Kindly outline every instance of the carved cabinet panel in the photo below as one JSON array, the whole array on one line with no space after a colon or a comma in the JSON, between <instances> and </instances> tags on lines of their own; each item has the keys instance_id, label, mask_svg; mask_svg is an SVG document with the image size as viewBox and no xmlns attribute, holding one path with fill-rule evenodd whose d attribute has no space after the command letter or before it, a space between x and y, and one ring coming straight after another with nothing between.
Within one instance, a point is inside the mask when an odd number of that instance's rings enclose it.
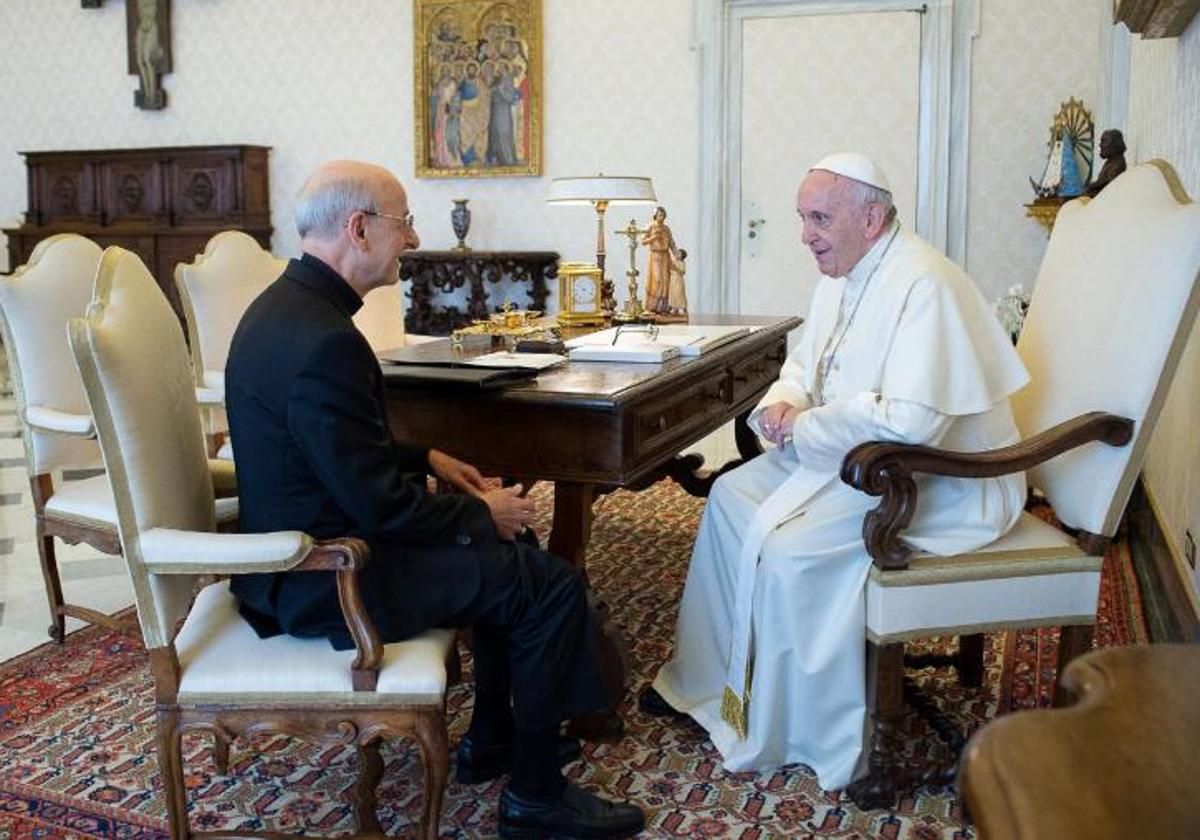
<instances>
[{"instance_id":1,"label":"carved cabinet panel","mask_svg":"<svg viewBox=\"0 0 1200 840\"><path fill-rule=\"evenodd\" d=\"M25 152L28 181L28 208L23 226L7 230L10 269L26 262L37 242L55 233L72 232L87 236L102 246L119 245L141 256L178 313L180 308L172 276L176 263L193 260L214 233L230 229L244 230L269 249L271 235L267 160L269 149L261 146L233 145L75 151Z\"/></svg>"}]
</instances>

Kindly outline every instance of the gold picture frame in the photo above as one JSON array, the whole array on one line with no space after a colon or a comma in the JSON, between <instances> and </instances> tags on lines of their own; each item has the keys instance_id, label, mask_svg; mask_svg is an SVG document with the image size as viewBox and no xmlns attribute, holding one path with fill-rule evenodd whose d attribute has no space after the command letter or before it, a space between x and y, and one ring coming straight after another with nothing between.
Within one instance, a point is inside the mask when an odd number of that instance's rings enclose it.
<instances>
[{"instance_id":1,"label":"gold picture frame","mask_svg":"<svg viewBox=\"0 0 1200 840\"><path fill-rule=\"evenodd\" d=\"M515 176L540 176L542 172L542 0L414 0L414 95L416 176L423 178Z\"/></svg>"}]
</instances>

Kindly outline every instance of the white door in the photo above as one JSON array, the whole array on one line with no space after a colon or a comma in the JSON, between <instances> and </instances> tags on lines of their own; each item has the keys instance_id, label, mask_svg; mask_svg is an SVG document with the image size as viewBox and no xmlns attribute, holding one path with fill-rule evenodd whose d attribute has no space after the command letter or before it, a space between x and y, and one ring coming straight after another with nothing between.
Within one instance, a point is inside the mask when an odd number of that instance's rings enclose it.
<instances>
[{"instance_id":1,"label":"white door","mask_svg":"<svg viewBox=\"0 0 1200 840\"><path fill-rule=\"evenodd\" d=\"M888 174L901 221L912 229L916 208L921 15L910 11L804 14L758 17L748 8L741 21L740 48L741 85L740 154L740 195L734 190L727 198L741 208L739 228L726 231L728 247L739 249L738 299L741 314L805 315L818 275L814 260L800 242L795 207L795 191L809 164L835 151L861 151L875 160Z\"/></svg>"},{"instance_id":2,"label":"white door","mask_svg":"<svg viewBox=\"0 0 1200 840\"><path fill-rule=\"evenodd\" d=\"M888 173L901 222L914 230L918 174L918 139L922 34L922 15L913 11L840 12L827 4L805 11L805 3L757 3L731 4L729 55L734 102L727 113L734 122L724 134L736 145L741 165L734 170L722 215L726 221L724 251L737 268L737 311L746 315L806 315L818 274L813 258L800 243L794 196L808 165L832 151L860 151L870 156ZM730 423L692 448L704 456L707 468L717 467L738 456Z\"/></svg>"}]
</instances>

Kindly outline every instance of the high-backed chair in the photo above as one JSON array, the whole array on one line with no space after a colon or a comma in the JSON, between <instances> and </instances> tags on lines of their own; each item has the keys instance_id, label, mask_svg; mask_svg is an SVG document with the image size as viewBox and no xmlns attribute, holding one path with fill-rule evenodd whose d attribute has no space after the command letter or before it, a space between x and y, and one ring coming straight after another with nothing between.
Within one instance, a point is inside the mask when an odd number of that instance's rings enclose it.
<instances>
[{"instance_id":1,"label":"high-backed chair","mask_svg":"<svg viewBox=\"0 0 1200 840\"><path fill-rule=\"evenodd\" d=\"M952 779L952 761L939 768L906 768L901 765L904 642L925 637L961 635L965 645L963 682L979 685L982 632L1004 629L1060 625L1059 669L1091 645L1103 556L1118 526L1200 302L1200 206L1190 202L1169 165L1156 161L1129 169L1095 199L1070 201L1060 211L1042 263L1018 348L1033 379L1013 400L1014 413L1024 440L1016 446L985 453L957 453L881 442L859 445L847 455L842 468L843 480L883 501L864 521L864 543L874 562L867 585L868 703L872 726L866 776L850 786L849 793L860 805L871 807L891 801L897 788L914 782ZM914 556L902 537L917 500L913 472L986 478L1026 469L1030 486L1043 491L1063 527L1055 527L1027 512L1008 535L976 552L956 557ZM958 749L963 739L943 722L933 724ZM1055 704L1068 700L1060 684Z\"/></svg>"},{"instance_id":2,"label":"high-backed chair","mask_svg":"<svg viewBox=\"0 0 1200 840\"><path fill-rule=\"evenodd\" d=\"M408 343L403 318L402 294L400 284L396 283L371 290L363 299L363 307L353 316L354 323L367 339L373 350L379 352L403 346Z\"/></svg>"},{"instance_id":3,"label":"high-backed chair","mask_svg":"<svg viewBox=\"0 0 1200 840\"><path fill-rule=\"evenodd\" d=\"M145 266L128 251L110 247L103 253L88 317L70 322L70 339L93 413L116 504L121 537L155 685L158 761L166 792L170 834L174 840L198 834L189 828L181 749L182 732L199 730L213 733L218 767L227 770L229 741L241 734L277 731L328 743L354 743L363 764L356 790L358 831L378 836L373 794L383 770L379 739L413 734L423 754L425 788L422 837L435 839L449 760L444 703L453 632L435 629L403 643L383 645L361 602L357 573L370 559L366 543L354 538L319 542L298 531L257 534L214 534L213 497L190 366L178 322ZM284 571L336 573L339 599L357 650L336 652L325 639L278 636L261 640L240 615L226 578L211 584L208 576Z\"/></svg>"},{"instance_id":4,"label":"high-backed chair","mask_svg":"<svg viewBox=\"0 0 1200 840\"><path fill-rule=\"evenodd\" d=\"M121 553L116 527L116 511L106 476L98 475L74 481L54 481L55 472L94 470L103 467L85 394L69 350L66 334L66 321L85 312L102 250L93 242L75 234L59 234L40 241L27 264L0 281L0 319L12 377L12 384L21 423L35 517L38 551L51 615L50 638L62 642L67 616L117 629L128 628L99 611L78 605L65 603L55 551L55 537L72 544L83 542L107 554Z\"/></svg>"},{"instance_id":5,"label":"high-backed chair","mask_svg":"<svg viewBox=\"0 0 1200 840\"><path fill-rule=\"evenodd\" d=\"M224 411L224 369L233 334L246 308L284 269L286 262L264 249L247 233L232 230L219 233L209 240L203 253L191 263L176 264L174 278L187 323L197 399L203 407L210 456L231 457L231 450L225 442L227 427Z\"/></svg>"}]
</instances>

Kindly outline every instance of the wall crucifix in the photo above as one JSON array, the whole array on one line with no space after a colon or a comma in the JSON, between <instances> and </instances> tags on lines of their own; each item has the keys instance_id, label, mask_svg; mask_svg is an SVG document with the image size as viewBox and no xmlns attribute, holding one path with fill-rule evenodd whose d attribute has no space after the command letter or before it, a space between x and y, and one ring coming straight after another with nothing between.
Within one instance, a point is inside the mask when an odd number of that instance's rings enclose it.
<instances>
[{"instance_id":1,"label":"wall crucifix","mask_svg":"<svg viewBox=\"0 0 1200 840\"><path fill-rule=\"evenodd\" d=\"M166 107L166 94L161 85L161 76L171 71L170 32L170 0L126 0L128 69L129 73L137 75L140 81L139 89L134 93L134 102L137 107L147 110L159 110ZM98 8L102 6L103 0L81 0L82 8Z\"/></svg>"}]
</instances>

